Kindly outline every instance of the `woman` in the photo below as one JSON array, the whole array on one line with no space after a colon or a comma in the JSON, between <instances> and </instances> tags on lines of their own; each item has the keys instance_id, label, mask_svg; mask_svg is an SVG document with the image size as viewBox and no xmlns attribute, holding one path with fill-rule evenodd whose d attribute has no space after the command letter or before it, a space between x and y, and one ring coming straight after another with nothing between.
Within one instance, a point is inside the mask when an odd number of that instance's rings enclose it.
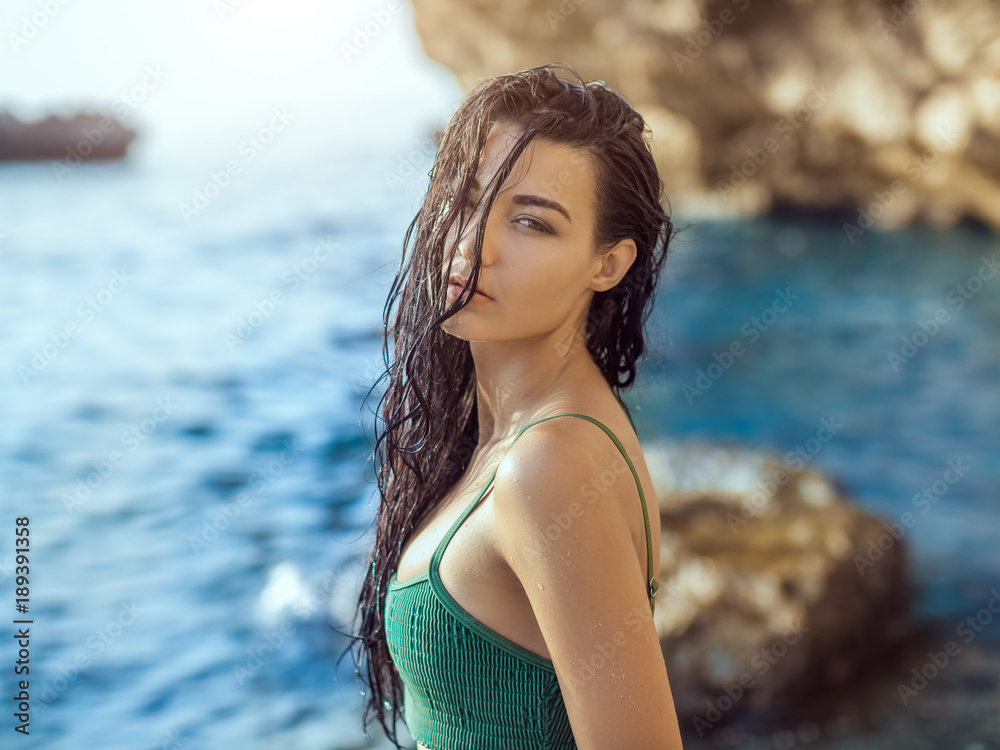
<instances>
[{"instance_id":1,"label":"woman","mask_svg":"<svg viewBox=\"0 0 1000 750\"><path fill-rule=\"evenodd\" d=\"M678 724L653 618L659 557L660 516L629 413L617 391L632 384L644 345L643 330L673 228L661 204L662 184L649 150L642 118L601 82L585 83L571 67L557 63L485 81L465 98L442 136L426 196L406 235L401 265L386 305L384 351L389 381L379 407L385 428L377 434L379 504L375 545L359 600L359 637L366 652L370 690L363 725L372 709L393 743L399 710L419 750L681 748ZM579 83L557 78L557 69L568 70ZM389 336L397 358L389 365Z\"/></svg>"}]
</instances>

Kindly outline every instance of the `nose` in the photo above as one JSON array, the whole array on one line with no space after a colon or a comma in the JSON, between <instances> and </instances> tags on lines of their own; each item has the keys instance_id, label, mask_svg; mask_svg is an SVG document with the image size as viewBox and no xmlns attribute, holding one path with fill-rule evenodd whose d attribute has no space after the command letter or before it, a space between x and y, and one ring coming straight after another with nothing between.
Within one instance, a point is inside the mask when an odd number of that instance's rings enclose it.
<instances>
[{"instance_id":1,"label":"nose","mask_svg":"<svg viewBox=\"0 0 1000 750\"><path fill-rule=\"evenodd\" d=\"M457 246L457 253L465 263L466 268L471 269L475 255L475 239L481 217L481 210L473 212L467 210L468 220ZM484 233L482 251L482 263L484 267L492 262L492 233L489 219L487 221Z\"/></svg>"},{"instance_id":2,"label":"nose","mask_svg":"<svg viewBox=\"0 0 1000 750\"><path fill-rule=\"evenodd\" d=\"M464 227L463 233L457 244L457 256L462 260L465 267L469 268L472 266L475 253L475 232L476 228L470 219L469 224Z\"/></svg>"}]
</instances>

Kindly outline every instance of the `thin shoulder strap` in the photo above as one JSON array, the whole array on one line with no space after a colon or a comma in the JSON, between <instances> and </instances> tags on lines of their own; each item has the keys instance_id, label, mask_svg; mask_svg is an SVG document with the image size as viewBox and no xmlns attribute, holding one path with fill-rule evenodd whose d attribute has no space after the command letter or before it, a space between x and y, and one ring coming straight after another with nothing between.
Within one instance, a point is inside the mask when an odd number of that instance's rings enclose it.
<instances>
[{"instance_id":1,"label":"thin shoulder strap","mask_svg":"<svg viewBox=\"0 0 1000 750\"><path fill-rule=\"evenodd\" d=\"M612 439L626 461L631 471L637 487L643 512L647 550L647 583L646 587L651 609L651 613L655 614L655 594L658 588L657 576L653 574L653 558L651 534L648 512L642 487L636 470L627 452L615 434L608 427L598 420L586 415L575 413L565 413L546 417L528 425L518 433L518 438L529 427L540 422L560 416L576 416L587 420L601 427Z\"/></svg>"},{"instance_id":2,"label":"thin shoulder strap","mask_svg":"<svg viewBox=\"0 0 1000 750\"><path fill-rule=\"evenodd\" d=\"M651 610L655 615L655 594L658 588L657 576L653 574L653 554L649 518L642 486L635 468L625 449L617 437L609 428L599 421L586 415L574 413L564 413L543 418L531 423L520 430L512 442L512 445L530 426L561 416L576 416L587 420L599 426L610 436L628 464L637 485L643 513L647 546L647 574L648 578L646 587ZM439 544L432 557L429 570L436 572L441 558L448 543L464 520L478 503L494 480L499 465L491 475L487 483L458 519L454 523Z\"/></svg>"}]
</instances>

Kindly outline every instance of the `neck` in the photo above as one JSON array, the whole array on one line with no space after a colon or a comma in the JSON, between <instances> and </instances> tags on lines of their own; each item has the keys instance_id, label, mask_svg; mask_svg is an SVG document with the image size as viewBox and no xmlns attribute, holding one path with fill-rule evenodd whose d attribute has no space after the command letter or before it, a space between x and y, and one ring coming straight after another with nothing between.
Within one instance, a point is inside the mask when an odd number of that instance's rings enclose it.
<instances>
[{"instance_id":1,"label":"neck","mask_svg":"<svg viewBox=\"0 0 1000 750\"><path fill-rule=\"evenodd\" d=\"M527 424L551 412L572 411L572 404L578 404L581 392L592 392L595 385L604 383L603 376L587 351L581 330L572 340L572 344L556 342L554 337L545 336L528 340L506 341L471 341L470 346L476 373L479 434L478 450L482 451L512 437Z\"/></svg>"}]
</instances>

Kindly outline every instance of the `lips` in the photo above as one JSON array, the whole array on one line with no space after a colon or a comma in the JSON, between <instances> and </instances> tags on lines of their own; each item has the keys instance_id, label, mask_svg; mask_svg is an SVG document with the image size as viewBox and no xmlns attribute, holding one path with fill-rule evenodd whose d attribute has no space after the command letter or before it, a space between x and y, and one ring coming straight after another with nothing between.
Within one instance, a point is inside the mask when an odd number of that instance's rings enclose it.
<instances>
[{"instance_id":1,"label":"lips","mask_svg":"<svg viewBox=\"0 0 1000 750\"><path fill-rule=\"evenodd\" d=\"M460 287L464 287L468 284L468 279L457 275L453 275L448 278L449 285L456 285ZM489 295L485 294L482 290L477 288L474 292L487 298L492 299Z\"/></svg>"}]
</instances>

